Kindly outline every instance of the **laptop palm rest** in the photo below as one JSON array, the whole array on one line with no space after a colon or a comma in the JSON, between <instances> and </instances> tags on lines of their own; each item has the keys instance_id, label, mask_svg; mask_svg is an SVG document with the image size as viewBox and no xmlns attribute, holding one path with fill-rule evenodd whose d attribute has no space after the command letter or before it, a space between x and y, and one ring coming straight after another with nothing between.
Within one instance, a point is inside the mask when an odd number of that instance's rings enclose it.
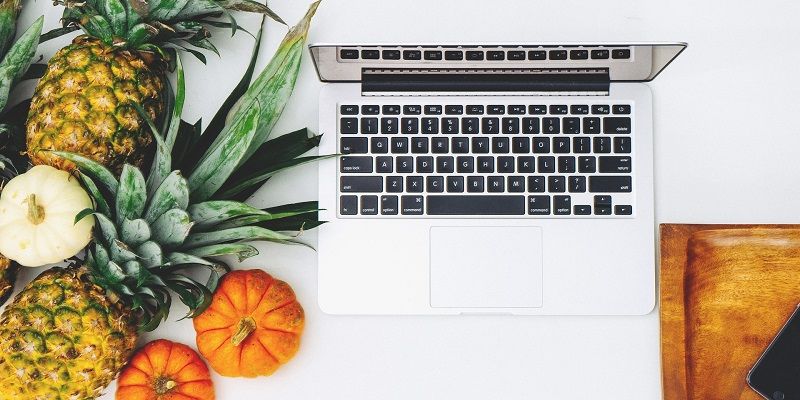
<instances>
[{"instance_id":1,"label":"laptop palm rest","mask_svg":"<svg viewBox=\"0 0 800 400\"><path fill-rule=\"evenodd\" d=\"M542 229L537 227L432 227L430 231L430 296L431 306L437 308L526 308L541 307L543 294Z\"/></svg>"}]
</instances>

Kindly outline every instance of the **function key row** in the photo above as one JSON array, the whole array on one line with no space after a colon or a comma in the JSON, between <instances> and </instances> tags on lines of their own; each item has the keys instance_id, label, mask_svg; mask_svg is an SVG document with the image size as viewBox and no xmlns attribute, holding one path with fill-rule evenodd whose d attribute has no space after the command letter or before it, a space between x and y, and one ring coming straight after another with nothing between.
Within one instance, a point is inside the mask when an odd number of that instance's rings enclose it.
<instances>
[{"instance_id":1,"label":"function key row","mask_svg":"<svg viewBox=\"0 0 800 400\"><path fill-rule=\"evenodd\" d=\"M340 105L340 111L341 115L376 115L380 114L389 115L419 115L423 114L428 115L481 115L485 114L492 115L522 115L526 114L537 115L544 115L548 114L557 115L565 115L569 114L580 115L586 115L590 114L603 115L613 114L626 115L631 113L631 106L627 104L621 104L607 105L603 104L595 105L578 104L574 105L557 105L485 105L422 105L381 105Z\"/></svg>"},{"instance_id":2,"label":"function key row","mask_svg":"<svg viewBox=\"0 0 800 400\"><path fill-rule=\"evenodd\" d=\"M604 60L608 59L619 60L627 60L631 58L631 50L627 48L602 48L598 49L584 49L522 50L419 50L411 49L407 50L391 49L380 50L376 49L340 49L340 59L351 60L363 59L368 60L401 60L416 61L420 60L435 61L443 60L452 61L502 61L506 60L517 61L572 60Z\"/></svg>"}]
</instances>

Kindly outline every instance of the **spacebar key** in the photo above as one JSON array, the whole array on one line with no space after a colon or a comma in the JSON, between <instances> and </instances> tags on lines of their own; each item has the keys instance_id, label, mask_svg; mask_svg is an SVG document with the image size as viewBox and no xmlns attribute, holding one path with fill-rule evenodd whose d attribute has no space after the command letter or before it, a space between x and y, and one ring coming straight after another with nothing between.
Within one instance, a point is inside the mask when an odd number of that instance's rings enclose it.
<instances>
[{"instance_id":1,"label":"spacebar key","mask_svg":"<svg viewBox=\"0 0 800 400\"><path fill-rule=\"evenodd\" d=\"M483 195L429 195L427 198L427 215L525 215L525 197L521 195L506 196L500 195L493 196Z\"/></svg>"}]
</instances>

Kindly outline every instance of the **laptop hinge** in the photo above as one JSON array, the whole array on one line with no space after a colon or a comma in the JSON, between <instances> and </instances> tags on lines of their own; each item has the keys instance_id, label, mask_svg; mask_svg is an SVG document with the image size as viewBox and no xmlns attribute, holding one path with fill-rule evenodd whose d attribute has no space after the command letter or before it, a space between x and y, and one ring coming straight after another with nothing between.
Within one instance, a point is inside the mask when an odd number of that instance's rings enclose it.
<instances>
[{"instance_id":1,"label":"laptop hinge","mask_svg":"<svg viewBox=\"0 0 800 400\"><path fill-rule=\"evenodd\" d=\"M385 96L451 95L608 95L610 84L609 72L607 68L580 69L366 69L362 69L362 95Z\"/></svg>"}]
</instances>

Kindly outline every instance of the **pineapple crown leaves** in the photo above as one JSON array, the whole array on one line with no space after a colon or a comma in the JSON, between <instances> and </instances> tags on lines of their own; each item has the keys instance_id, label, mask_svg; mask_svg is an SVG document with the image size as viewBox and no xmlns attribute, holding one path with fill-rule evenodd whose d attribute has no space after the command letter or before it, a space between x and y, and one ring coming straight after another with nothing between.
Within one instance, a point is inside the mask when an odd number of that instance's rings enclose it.
<instances>
[{"instance_id":1,"label":"pineapple crown leaves","mask_svg":"<svg viewBox=\"0 0 800 400\"><path fill-rule=\"evenodd\" d=\"M266 15L278 22L285 24L282 19L266 6L251 0L55 0L55 4L66 6L62 18L62 27L46 33L43 40L48 40L79 29L109 45L165 55L164 45L168 44L172 47L189 52L205 63L205 57L199 50L208 50L218 54L216 47L209 39L211 35L208 27L221 27L230 28L233 36L239 27L231 12L236 11L259 13Z\"/></svg>"},{"instance_id":2,"label":"pineapple crown leaves","mask_svg":"<svg viewBox=\"0 0 800 400\"><path fill-rule=\"evenodd\" d=\"M7 104L8 99L12 86L23 78L26 72L30 66L35 55L43 25L43 17L40 17L25 31L16 43L12 45L6 54L0 54L0 116L3 115L2 111Z\"/></svg>"},{"instance_id":3,"label":"pineapple crown leaves","mask_svg":"<svg viewBox=\"0 0 800 400\"><path fill-rule=\"evenodd\" d=\"M258 254L257 249L246 242L264 241L286 244L301 244L294 235L281 232L308 229L317 225L317 202L305 202L263 209L256 208L231 198L200 198L192 196L193 187L175 165L176 144L190 142L186 135L195 133L194 127L181 121L185 92L182 66L178 57L176 65L178 79L172 113L165 134L161 133L140 107L139 112L152 131L156 142L156 153L147 178L137 167L125 165L118 179L102 165L78 154L63 152L53 152L75 163L79 169L79 177L95 202L95 209L84 210L76 216L76 221L93 214L96 219L94 244L87 251L86 262L96 283L139 313L141 330L152 330L168 316L172 291L189 307L188 318L203 311L211 301L211 294L227 267L217 257L235 255L241 260ZM319 136L309 136L305 129L262 143L256 152L263 164L264 156L274 157L271 173L308 161L306 157L298 157L319 143ZM229 125L233 127L227 134L238 139L224 142L225 153L204 159L213 160L213 165L223 166L231 153L240 154L251 148L264 112L258 99L246 112L234 114ZM209 278L204 284L192 278L197 267L209 270ZM210 178L224 181L231 176L229 171ZM242 80L249 82L253 68L249 68ZM227 99L226 104L235 104L236 97ZM279 51L275 58L286 57ZM188 169L190 176L197 169Z\"/></svg>"}]
</instances>

